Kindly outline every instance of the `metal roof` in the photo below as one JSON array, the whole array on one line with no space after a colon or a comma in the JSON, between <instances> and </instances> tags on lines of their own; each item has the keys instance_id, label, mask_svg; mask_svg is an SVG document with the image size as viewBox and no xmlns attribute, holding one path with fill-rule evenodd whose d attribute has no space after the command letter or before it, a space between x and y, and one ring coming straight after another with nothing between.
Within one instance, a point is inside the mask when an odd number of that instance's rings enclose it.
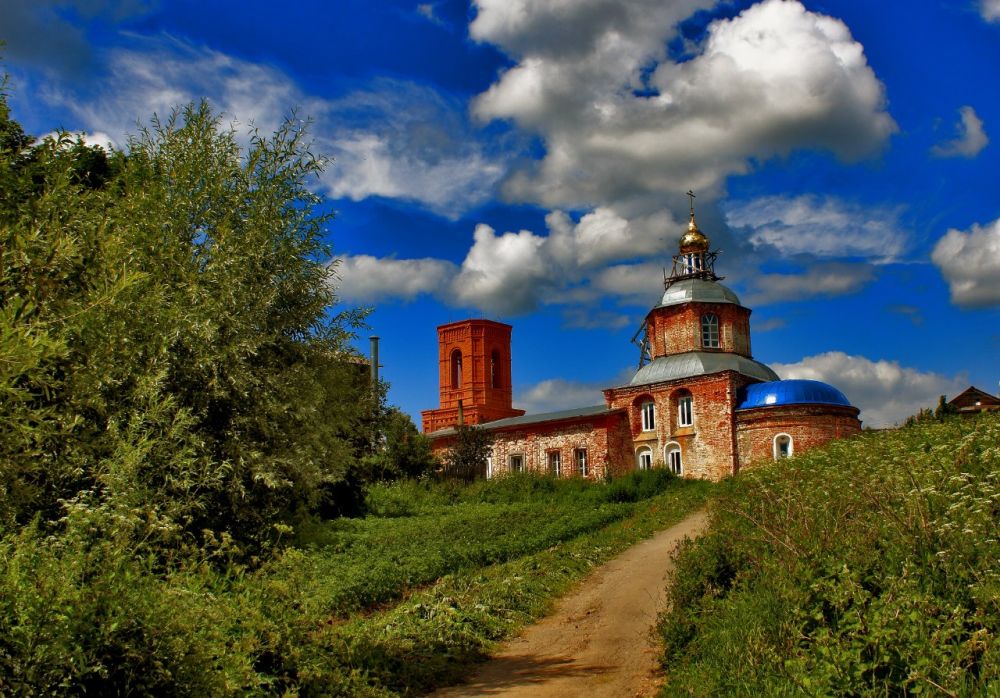
<instances>
[{"instance_id":1,"label":"metal roof","mask_svg":"<svg viewBox=\"0 0 1000 698\"><path fill-rule=\"evenodd\" d=\"M531 414L501 419L474 425L474 428L491 429L534 424L609 414L620 410L607 408L606 404L545 413ZM428 436L447 436L456 432L455 428L449 427L428 433Z\"/></svg>"},{"instance_id":2,"label":"metal roof","mask_svg":"<svg viewBox=\"0 0 1000 698\"><path fill-rule=\"evenodd\" d=\"M736 354L725 352L700 352L697 351L658 357L638 370L630 382L630 386L644 385L687 378L730 370L764 381L776 381L780 378L767 366L752 359Z\"/></svg>"},{"instance_id":3,"label":"metal roof","mask_svg":"<svg viewBox=\"0 0 1000 698\"><path fill-rule=\"evenodd\" d=\"M760 407L801 404L818 404L851 406L850 402L842 392L827 383L813 380L791 379L753 384L746 387L741 392L737 409L751 409Z\"/></svg>"},{"instance_id":4,"label":"metal roof","mask_svg":"<svg viewBox=\"0 0 1000 698\"><path fill-rule=\"evenodd\" d=\"M739 299L735 293L721 284L716 282L698 278L680 280L671 285L664 293L658 307L671 306L689 302L701 302L741 304Z\"/></svg>"}]
</instances>

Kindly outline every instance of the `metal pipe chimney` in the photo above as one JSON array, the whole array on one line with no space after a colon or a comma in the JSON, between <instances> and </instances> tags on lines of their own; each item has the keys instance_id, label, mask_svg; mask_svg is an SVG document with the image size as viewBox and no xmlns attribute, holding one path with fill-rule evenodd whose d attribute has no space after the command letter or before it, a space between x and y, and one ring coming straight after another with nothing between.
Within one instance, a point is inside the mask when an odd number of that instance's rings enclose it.
<instances>
[{"instance_id":1,"label":"metal pipe chimney","mask_svg":"<svg viewBox=\"0 0 1000 698\"><path fill-rule=\"evenodd\" d=\"M370 342L371 347L370 352L370 362L371 384L373 390L378 390L379 374L379 336L370 336Z\"/></svg>"}]
</instances>

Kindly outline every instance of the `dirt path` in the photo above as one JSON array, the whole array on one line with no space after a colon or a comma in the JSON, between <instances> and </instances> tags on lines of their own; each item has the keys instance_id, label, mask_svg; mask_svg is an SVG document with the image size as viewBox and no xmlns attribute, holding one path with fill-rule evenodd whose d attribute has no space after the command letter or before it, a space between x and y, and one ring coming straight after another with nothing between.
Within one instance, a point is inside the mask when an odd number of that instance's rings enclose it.
<instances>
[{"instance_id":1,"label":"dirt path","mask_svg":"<svg viewBox=\"0 0 1000 698\"><path fill-rule=\"evenodd\" d=\"M649 696L656 691L656 646L651 634L657 612L664 607L666 578L673 569L672 551L685 536L696 536L704 530L708 520L705 512L696 512L677 524L634 546L593 572L575 591L560 601L552 615L527 628L521 636L505 644L466 684L439 691L432 695L438 698L476 696L514 696L528 698L583 696L587 698Z\"/></svg>"}]
</instances>

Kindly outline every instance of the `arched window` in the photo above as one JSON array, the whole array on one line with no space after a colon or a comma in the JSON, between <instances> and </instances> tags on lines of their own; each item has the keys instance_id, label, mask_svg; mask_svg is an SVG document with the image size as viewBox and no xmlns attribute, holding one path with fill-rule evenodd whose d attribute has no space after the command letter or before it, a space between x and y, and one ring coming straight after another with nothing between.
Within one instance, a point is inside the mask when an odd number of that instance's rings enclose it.
<instances>
[{"instance_id":1,"label":"arched window","mask_svg":"<svg viewBox=\"0 0 1000 698\"><path fill-rule=\"evenodd\" d=\"M690 392L686 390L682 390L675 394L677 422L677 427L689 427L693 425L693 398Z\"/></svg>"},{"instance_id":2,"label":"arched window","mask_svg":"<svg viewBox=\"0 0 1000 698\"><path fill-rule=\"evenodd\" d=\"M713 314L707 314L702 316L701 320L702 338L702 346L705 348L720 348L719 321L717 316Z\"/></svg>"},{"instance_id":3,"label":"arched window","mask_svg":"<svg viewBox=\"0 0 1000 698\"><path fill-rule=\"evenodd\" d=\"M682 458L680 445L675 442L671 442L666 447L665 451L667 464L669 468L674 474L679 476L683 474Z\"/></svg>"},{"instance_id":4,"label":"arched window","mask_svg":"<svg viewBox=\"0 0 1000 698\"><path fill-rule=\"evenodd\" d=\"M457 389L461 387L462 379L462 354L459 349L455 349L452 353L451 358L451 389Z\"/></svg>"},{"instance_id":5,"label":"arched window","mask_svg":"<svg viewBox=\"0 0 1000 698\"><path fill-rule=\"evenodd\" d=\"M655 406L653 401L649 400L641 403L640 408L642 431L653 431L655 428Z\"/></svg>"},{"instance_id":6,"label":"arched window","mask_svg":"<svg viewBox=\"0 0 1000 698\"><path fill-rule=\"evenodd\" d=\"M491 354L490 363L490 384L492 388L497 389L501 387L500 370L500 356L498 350L493 350Z\"/></svg>"},{"instance_id":7,"label":"arched window","mask_svg":"<svg viewBox=\"0 0 1000 698\"><path fill-rule=\"evenodd\" d=\"M775 460L790 458L793 454L793 441L790 435L782 433L775 436L773 442L773 456Z\"/></svg>"},{"instance_id":8,"label":"arched window","mask_svg":"<svg viewBox=\"0 0 1000 698\"><path fill-rule=\"evenodd\" d=\"M636 456L637 466L639 470L650 470L652 467L652 450L648 447L642 447L636 450Z\"/></svg>"}]
</instances>

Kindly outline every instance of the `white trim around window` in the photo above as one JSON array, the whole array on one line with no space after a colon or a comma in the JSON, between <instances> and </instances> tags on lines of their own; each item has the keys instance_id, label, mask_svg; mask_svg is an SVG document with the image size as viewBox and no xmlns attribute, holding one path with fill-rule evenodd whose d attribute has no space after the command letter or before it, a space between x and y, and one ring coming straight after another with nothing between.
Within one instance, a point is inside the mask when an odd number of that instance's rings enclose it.
<instances>
[{"instance_id":1,"label":"white trim around window","mask_svg":"<svg viewBox=\"0 0 1000 698\"><path fill-rule=\"evenodd\" d=\"M678 398L678 427L688 427L693 425L693 398L690 394Z\"/></svg>"},{"instance_id":2,"label":"white trim around window","mask_svg":"<svg viewBox=\"0 0 1000 698\"><path fill-rule=\"evenodd\" d=\"M655 430L655 404L651 399L640 404L640 410L642 431L651 431Z\"/></svg>"},{"instance_id":3,"label":"white trim around window","mask_svg":"<svg viewBox=\"0 0 1000 698\"><path fill-rule=\"evenodd\" d=\"M792 457L794 453L794 444L792 436L786 433L778 433L773 439L772 444L774 461Z\"/></svg>"},{"instance_id":4,"label":"white trim around window","mask_svg":"<svg viewBox=\"0 0 1000 698\"><path fill-rule=\"evenodd\" d=\"M683 475L682 453L680 444L676 442L669 442L665 447L664 451L665 455L665 462L672 473L679 476Z\"/></svg>"},{"instance_id":5,"label":"white trim around window","mask_svg":"<svg viewBox=\"0 0 1000 698\"><path fill-rule=\"evenodd\" d=\"M644 446L636 449L636 458L637 468L640 470L652 470L653 457L652 450L648 447Z\"/></svg>"}]
</instances>

